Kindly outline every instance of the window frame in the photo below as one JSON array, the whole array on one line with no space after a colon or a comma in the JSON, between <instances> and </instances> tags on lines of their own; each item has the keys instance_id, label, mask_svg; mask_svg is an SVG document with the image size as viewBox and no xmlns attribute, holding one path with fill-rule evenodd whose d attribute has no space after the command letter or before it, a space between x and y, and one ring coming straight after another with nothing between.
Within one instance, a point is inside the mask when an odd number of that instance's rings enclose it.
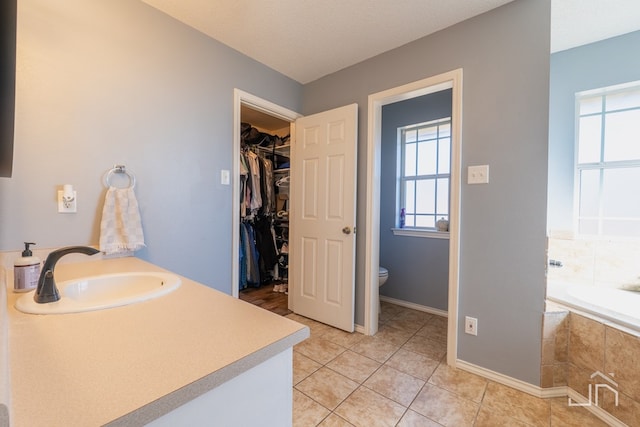
<instances>
[{"instance_id":1,"label":"window frame","mask_svg":"<svg viewBox=\"0 0 640 427\"><path fill-rule=\"evenodd\" d=\"M613 239L630 238L621 234L605 234L603 228L606 220L640 221L640 217L623 217L605 216L603 211L604 205L603 196L604 176L607 170L631 168L640 170L640 158L632 160L605 160L606 134L606 121L607 115L628 111L640 111L640 101L636 106L607 110L607 97L618 94L640 90L640 80L629 83L576 93L575 100L575 127L574 170L575 174L574 197L574 228L576 236L583 238L602 238ZM600 117L600 133L599 160L591 162L580 162L580 131L581 117ZM598 171L597 215L582 215L581 210L582 188L582 176L583 171ZM581 114L581 104L585 99L600 97L600 111ZM597 233L589 233L581 231L581 223L585 220L597 221ZM638 240L640 236L634 235L631 239Z\"/></svg>"},{"instance_id":2,"label":"window frame","mask_svg":"<svg viewBox=\"0 0 640 427\"><path fill-rule=\"evenodd\" d=\"M397 167L397 206L396 223L398 227L392 229L395 235L436 237L437 238L448 238L449 233L437 230L437 222L440 217L445 217L449 222L451 213L451 164L453 133L453 123L451 115L443 118L397 127L397 142L398 146ZM410 225L405 224L404 227L400 227L400 210L407 207L406 182L413 182L418 183L420 181L434 181L434 214L412 212L416 216L433 216L434 222L434 227ZM421 141L436 141L435 162L435 173L418 175L418 155L416 152L416 175L406 176L406 150L408 144L417 144ZM438 180L447 179L447 214L438 213ZM448 173L439 173L441 141L448 139ZM418 137L420 129L430 128L437 126L436 137L420 140ZM405 137L407 133L416 130L416 141L407 143ZM440 127L448 125L449 129L448 135L441 136ZM414 189L414 212L417 205L417 191Z\"/></svg>"}]
</instances>

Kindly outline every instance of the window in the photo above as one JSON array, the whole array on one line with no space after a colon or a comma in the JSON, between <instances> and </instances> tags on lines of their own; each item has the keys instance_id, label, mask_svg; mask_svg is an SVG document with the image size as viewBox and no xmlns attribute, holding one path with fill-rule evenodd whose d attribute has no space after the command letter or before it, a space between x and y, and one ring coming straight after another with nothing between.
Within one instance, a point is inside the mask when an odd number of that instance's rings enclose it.
<instances>
[{"instance_id":1,"label":"window","mask_svg":"<svg viewBox=\"0 0 640 427\"><path fill-rule=\"evenodd\" d=\"M640 197L637 192L640 187L640 81L624 87L607 88L597 91L577 95L577 150L576 163L577 183L576 188L578 233L583 235L626 236L640 237Z\"/></svg>"},{"instance_id":2,"label":"window","mask_svg":"<svg viewBox=\"0 0 640 427\"><path fill-rule=\"evenodd\" d=\"M399 149L399 200L400 208L405 208L405 228L436 229L436 221L442 218L449 220L450 157L451 153L451 117L443 119L404 127L398 129Z\"/></svg>"}]
</instances>

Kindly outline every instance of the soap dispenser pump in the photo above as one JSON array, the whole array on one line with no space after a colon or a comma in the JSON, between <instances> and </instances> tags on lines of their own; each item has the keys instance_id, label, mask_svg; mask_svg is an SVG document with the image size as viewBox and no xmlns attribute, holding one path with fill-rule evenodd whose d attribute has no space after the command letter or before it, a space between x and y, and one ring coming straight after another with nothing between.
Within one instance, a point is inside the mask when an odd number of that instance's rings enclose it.
<instances>
[{"instance_id":1,"label":"soap dispenser pump","mask_svg":"<svg viewBox=\"0 0 640 427\"><path fill-rule=\"evenodd\" d=\"M38 283L41 268L40 259L32 254L32 252L29 247L31 245L35 245L35 243L29 242L24 242L25 248L22 253L22 257L14 261L14 292L27 292L36 288Z\"/></svg>"}]
</instances>

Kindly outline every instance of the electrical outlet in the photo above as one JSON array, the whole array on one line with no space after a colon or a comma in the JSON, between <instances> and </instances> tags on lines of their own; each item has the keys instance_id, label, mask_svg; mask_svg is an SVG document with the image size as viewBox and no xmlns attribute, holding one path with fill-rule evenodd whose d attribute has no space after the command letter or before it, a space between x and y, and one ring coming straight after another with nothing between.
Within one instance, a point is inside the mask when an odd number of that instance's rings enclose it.
<instances>
[{"instance_id":1,"label":"electrical outlet","mask_svg":"<svg viewBox=\"0 0 640 427\"><path fill-rule=\"evenodd\" d=\"M478 322L477 318L466 316L465 319L465 333L472 335L477 336L477 328Z\"/></svg>"},{"instance_id":2,"label":"electrical outlet","mask_svg":"<svg viewBox=\"0 0 640 427\"><path fill-rule=\"evenodd\" d=\"M72 191L73 197L67 201L64 196L64 191L58 190L58 195L57 199L58 205L58 213L77 213L77 195L76 191Z\"/></svg>"},{"instance_id":3,"label":"electrical outlet","mask_svg":"<svg viewBox=\"0 0 640 427\"><path fill-rule=\"evenodd\" d=\"M468 184L484 184L489 182L489 165L480 165L476 166L468 166Z\"/></svg>"}]
</instances>

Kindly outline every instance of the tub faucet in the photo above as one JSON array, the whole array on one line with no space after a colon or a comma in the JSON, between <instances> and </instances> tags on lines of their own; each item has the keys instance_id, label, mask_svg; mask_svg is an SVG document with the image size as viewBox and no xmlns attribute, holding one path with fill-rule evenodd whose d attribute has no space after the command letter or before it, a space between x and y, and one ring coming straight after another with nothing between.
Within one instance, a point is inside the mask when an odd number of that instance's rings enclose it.
<instances>
[{"instance_id":1,"label":"tub faucet","mask_svg":"<svg viewBox=\"0 0 640 427\"><path fill-rule=\"evenodd\" d=\"M47 256L40 275L36 291L34 295L34 302L42 304L57 301L61 298L54 279L54 271L56 264L62 256L72 253L80 253L88 255L93 255L99 252L99 250L85 246L69 246L53 251Z\"/></svg>"}]
</instances>

